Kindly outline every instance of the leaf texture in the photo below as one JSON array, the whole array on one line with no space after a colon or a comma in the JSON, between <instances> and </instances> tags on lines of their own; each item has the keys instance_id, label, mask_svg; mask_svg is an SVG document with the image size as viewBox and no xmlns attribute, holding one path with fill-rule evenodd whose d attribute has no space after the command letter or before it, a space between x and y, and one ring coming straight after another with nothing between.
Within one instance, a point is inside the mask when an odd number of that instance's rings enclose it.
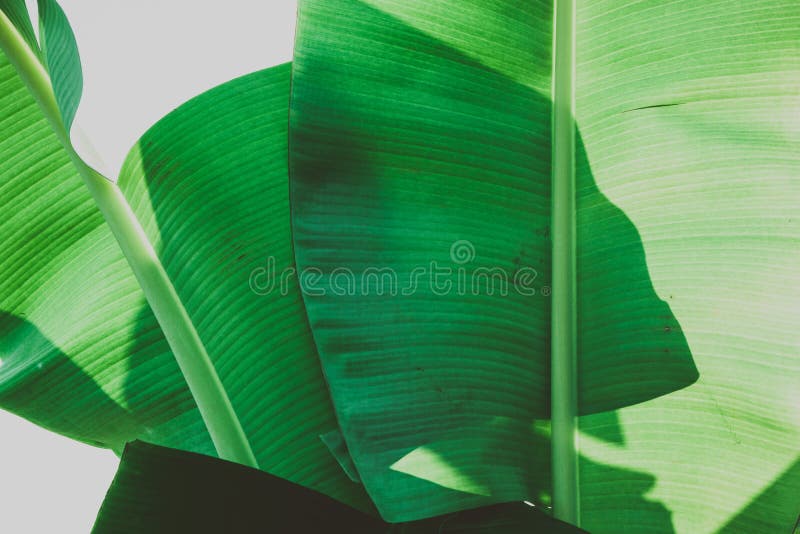
<instances>
[{"instance_id":1,"label":"leaf texture","mask_svg":"<svg viewBox=\"0 0 800 534\"><path fill-rule=\"evenodd\" d=\"M205 343L216 352L215 361L225 386L236 389L234 403L263 469L318 489L369 511L372 506L359 486L349 480L318 436L337 428L295 285L287 297L278 290L268 297L251 288L250 274L265 265L270 254L285 266L291 266L286 155L289 66L285 65L237 79L190 102L148 132L133 150L120 179L131 203L138 212ZM40 110L10 64L2 62L3 99L0 104L3 132L1 173L8 216L2 223L2 350L0 372L0 402L3 407L71 437L120 450L125 442L136 438L207 454L215 452L184 380L133 275L101 215ZM177 194L158 188L166 182ZM162 238L179 247L162 247Z\"/></svg>"},{"instance_id":2,"label":"leaf texture","mask_svg":"<svg viewBox=\"0 0 800 534\"><path fill-rule=\"evenodd\" d=\"M74 35L64 12L55 0L38 0L39 21L41 48L45 65L49 73L57 103L61 112L65 128L69 131L80 101L83 84L83 78L77 44Z\"/></svg>"},{"instance_id":3,"label":"leaf texture","mask_svg":"<svg viewBox=\"0 0 800 534\"><path fill-rule=\"evenodd\" d=\"M309 276L304 288L307 311L343 433L361 480L387 521L406 521L494 502L547 499L550 450L547 443L549 302L539 291L549 280L549 85L550 7L547 3L467 2L459 5L460 22L451 26L446 3L336 1L302 3L295 56L290 131L293 229L298 269ZM496 270L513 285L515 272L529 273L522 292L487 276ZM520 54L535 61L523 70L516 61ZM423 31L408 24L403 18L428 22Z\"/></svg>"},{"instance_id":4,"label":"leaf texture","mask_svg":"<svg viewBox=\"0 0 800 534\"><path fill-rule=\"evenodd\" d=\"M336 422L304 311L296 276L288 277L294 265L291 246L286 150L290 67L289 63L234 80L189 102L152 127L134 147L122 168L119 184L155 248L215 365L262 469L369 509L361 487L349 480L319 436L336 429Z\"/></svg>"},{"instance_id":5,"label":"leaf texture","mask_svg":"<svg viewBox=\"0 0 800 534\"><path fill-rule=\"evenodd\" d=\"M796 461L798 341L791 326L800 297L792 284L799 232L792 211L797 204L798 13L793 4L775 1L752 7L722 1L687 10L678 3L616 5L578 1L576 74L578 270L578 385L581 437L581 505L584 525L600 533L619 523L625 532L715 531L762 491L777 497L763 511L736 520L767 532L792 524L797 481L789 467ZM543 20L551 20L548 6L510 2L467 3L367 1L306 2L301 9L293 89L291 136L293 224L298 263L318 276L304 298L347 444L363 482L385 517L395 518L548 490L547 461L533 466L530 458L546 450L547 435L526 444L521 426L497 445L487 446L499 430L472 427L489 414L532 421L547 415L547 300L436 293L429 285L393 298L377 293L377 284L349 292L338 272L361 274L370 267L390 267L401 282L433 260L454 270L465 265L448 256L448 244L467 241L475 247L467 268L498 266L512 273L517 261L541 260L540 280L548 281L547 205L549 162L549 34ZM514 462L508 451L526 458L515 467L536 482L514 486L512 477L492 478ZM539 62L516 63L529 49L531 36L538 36Z\"/></svg>"},{"instance_id":6,"label":"leaf texture","mask_svg":"<svg viewBox=\"0 0 800 534\"><path fill-rule=\"evenodd\" d=\"M577 161L579 261L579 315L592 307L599 318L583 325L582 351L595 354L621 351L605 337L611 324L623 325L629 331L669 331L656 365L687 347L700 376L694 385L647 403L581 419L581 451L592 460L581 465L583 526L594 532L609 531L609 523L626 532L790 532L798 514L800 478L796 469L799 442L800 342L796 327L800 305L797 276L800 229L796 215L800 194L800 5L786 1L747 3L719 0L698 4L679 2L577 2L576 117L584 148ZM626 214L635 229L606 240L617 224L597 204L602 194ZM646 304L652 292L669 305L675 320L646 321ZM638 256L646 260L649 283L613 272ZM644 388L659 387L651 380L641 381L639 369L630 368L628 383ZM638 475L609 478L603 464L627 469ZM673 381L681 370L672 359L660 380ZM593 366L587 379L602 380L604 370Z\"/></svg>"}]
</instances>

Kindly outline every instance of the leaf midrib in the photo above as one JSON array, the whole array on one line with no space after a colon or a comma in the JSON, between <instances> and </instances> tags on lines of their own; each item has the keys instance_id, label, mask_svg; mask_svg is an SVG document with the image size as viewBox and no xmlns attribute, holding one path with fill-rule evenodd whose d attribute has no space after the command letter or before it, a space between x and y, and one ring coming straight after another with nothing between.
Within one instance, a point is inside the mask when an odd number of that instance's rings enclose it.
<instances>
[{"instance_id":1,"label":"leaf midrib","mask_svg":"<svg viewBox=\"0 0 800 534\"><path fill-rule=\"evenodd\" d=\"M216 370L191 320L153 247L127 201L118 187L86 164L73 148L59 111L49 76L39 59L4 12L0 9L0 46L37 102L52 129L90 193L109 226L133 272L164 334L192 394L220 458L257 468L257 462L246 435Z\"/></svg>"},{"instance_id":2,"label":"leaf midrib","mask_svg":"<svg viewBox=\"0 0 800 534\"><path fill-rule=\"evenodd\" d=\"M553 513L556 518L579 525L579 490L576 441L577 433L577 385L576 216L574 94L575 44L575 0L554 0L552 93L553 109L551 138L552 146L552 255L551 364L551 405Z\"/></svg>"}]
</instances>

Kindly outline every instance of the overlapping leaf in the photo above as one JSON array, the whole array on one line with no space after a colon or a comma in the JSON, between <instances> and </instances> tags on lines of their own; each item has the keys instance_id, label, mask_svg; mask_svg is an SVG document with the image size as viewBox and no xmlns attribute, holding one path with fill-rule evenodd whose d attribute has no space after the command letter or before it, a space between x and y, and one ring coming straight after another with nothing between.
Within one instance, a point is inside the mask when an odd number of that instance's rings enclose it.
<instances>
[{"instance_id":1,"label":"overlapping leaf","mask_svg":"<svg viewBox=\"0 0 800 534\"><path fill-rule=\"evenodd\" d=\"M295 58L290 132L293 226L298 268L320 277L310 281L305 296L307 310L344 437L364 485L387 520L405 521L498 501L547 499L549 474L549 450L547 440L549 302L541 290L549 281L550 106L548 97L551 8L547 3L460 2L455 23L446 3L396 2L373 6L350 0L304 2L301 7ZM403 22L403 17L427 21L423 32ZM385 4L400 12L388 15Z\"/></svg>"},{"instance_id":2,"label":"overlapping leaf","mask_svg":"<svg viewBox=\"0 0 800 534\"><path fill-rule=\"evenodd\" d=\"M552 4L544 2L492 1L306 0L301 11L291 111L292 222L309 323L295 281L269 288L270 279L292 265L285 159L288 67L243 77L198 98L162 121L137 144L124 166L121 184L214 362L263 469L366 508L364 492L346 478L361 479L387 520L408 520L510 499L546 500L549 487L548 413L550 98ZM800 64L800 13L793 2L772 0L753 6L719 0L707 4L577 2L578 243L579 391L581 402L581 501L583 524L595 532L789 531L796 520L798 420L797 291L794 282L800 233L794 211L800 198L797 119ZM208 454L212 447L166 343L116 244L34 101L7 61L0 64L0 175L5 218L0 223L0 400L3 405L67 436L116 447L135 437ZM58 11L42 5L44 46L39 53L20 1L0 3L33 58L49 67L60 115L68 127L79 95L71 38ZM341 425L340 437L317 361L312 330Z\"/></svg>"},{"instance_id":3,"label":"overlapping leaf","mask_svg":"<svg viewBox=\"0 0 800 534\"><path fill-rule=\"evenodd\" d=\"M797 120L798 14L793 4L772 1L751 9L723 1L685 11L679 4L618 6L578 2L577 66L578 180L579 395L581 413L605 412L583 417L582 505L585 525L600 532L619 520L627 532L717 529L774 477L780 477L779 498L750 520L759 527L789 525L797 510L789 504L799 481L781 473L796 459L797 338L791 326L799 298L792 283L799 231L791 212L798 200ZM516 416L533 420L546 392L546 305L531 299L439 295L427 288L392 299L373 294L337 295L337 267L360 272L372 265L392 267L402 280L430 259L455 269L465 266L447 256L447 244L468 239L477 253L467 268L498 266L512 272L517 262L548 258L546 242L531 248L546 221L545 197L549 130L547 93L530 76L546 80L549 36L542 37L541 62L515 63L549 10L513 2L468 3L368 1L308 2L301 11L292 112L293 204L299 266L320 268L326 295L307 295L308 311L348 444L363 481L383 512L392 517L432 510L531 490L491 476L503 471L504 456L494 446L493 462L480 460L497 429L474 429L474 421L525 406ZM501 450L527 450L521 471L539 451L526 446L519 429ZM620 412L608 412L682 389L699 379L694 386ZM395 495L423 496L424 502L394 501ZM714 495L715 507L697 497ZM516 387L521 375L530 390ZM656 502L643 496L654 488Z\"/></svg>"},{"instance_id":4,"label":"overlapping leaf","mask_svg":"<svg viewBox=\"0 0 800 534\"><path fill-rule=\"evenodd\" d=\"M371 507L360 487L349 480L318 436L337 428L303 312L296 283L267 295L251 287L250 276L272 257L281 268L291 266L286 163L286 111L288 102L289 66L285 65L237 79L188 103L151 129L130 153L120 181L215 364L262 469L309 486L366 509ZM2 366L0 370L0 395L3 407L71 437L119 449L134 438L208 454L215 452L178 367L124 257L70 161L68 145L66 151L13 67L3 58L0 157L5 217L0 225L2 251ZM58 110L68 119L71 104ZM69 68L54 78L70 79Z\"/></svg>"}]
</instances>

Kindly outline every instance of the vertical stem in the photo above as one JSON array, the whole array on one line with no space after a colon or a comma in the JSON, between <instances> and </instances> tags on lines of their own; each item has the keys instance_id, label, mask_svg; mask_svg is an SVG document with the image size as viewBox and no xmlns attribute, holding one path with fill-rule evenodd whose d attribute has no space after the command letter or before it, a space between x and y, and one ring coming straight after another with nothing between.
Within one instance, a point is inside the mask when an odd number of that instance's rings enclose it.
<instances>
[{"instance_id":1,"label":"vertical stem","mask_svg":"<svg viewBox=\"0 0 800 534\"><path fill-rule=\"evenodd\" d=\"M140 285L149 304L155 315L192 394L218 453L221 458L253 467L258 467L246 435L210 358L170 279L138 220L117 186L88 166L78 155L72 146L57 105L48 73L3 11L0 9L0 47L30 91L103 215Z\"/></svg>"},{"instance_id":2,"label":"vertical stem","mask_svg":"<svg viewBox=\"0 0 800 534\"><path fill-rule=\"evenodd\" d=\"M206 350L192 322L159 258L127 201L118 187L85 164L70 146L68 150L75 166L88 188L122 250L137 279L175 357L199 410L217 452L220 458L256 468L258 464L228 395Z\"/></svg>"},{"instance_id":3,"label":"vertical stem","mask_svg":"<svg viewBox=\"0 0 800 534\"><path fill-rule=\"evenodd\" d=\"M574 102L575 0L555 0L553 62L552 171L552 228L553 250L551 387L553 508L555 517L576 525L579 521L579 494L576 438L577 420L576 251L575 127L573 116Z\"/></svg>"}]
</instances>

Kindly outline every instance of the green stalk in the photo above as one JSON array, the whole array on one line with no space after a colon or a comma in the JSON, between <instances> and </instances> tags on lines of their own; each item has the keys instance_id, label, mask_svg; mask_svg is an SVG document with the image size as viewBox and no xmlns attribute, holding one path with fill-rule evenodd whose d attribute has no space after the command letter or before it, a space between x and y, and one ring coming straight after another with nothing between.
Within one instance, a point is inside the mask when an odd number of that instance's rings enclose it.
<instances>
[{"instance_id":1,"label":"green stalk","mask_svg":"<svg viewBox=\"0 0 800 534\"><path fill-rule=\"evenodd\" d=\"M577 525L579 521L579 493L576 438L577 427L576 242L575 202L576 195L575 174L574 75L575 6L574 0L555 0L553 60L552 175L552 314L551 392L553 509L555 518Z\"/></svg>"},{"instance_id":2,"label":"green stalk","mask_svg":"<svg viewBox=\"0 0 800 534\"><path fill-rule=\"evenodd\" d=\"M165 270L139 222L118 187L86 164L74 150L57 105L48 73L6 15L0 10L0 46L34 97L102 213L135 275L165 335L199 409L220 458L257 468L257 463L244 431L212 362Z\"/></svg>"}]
</instances>

